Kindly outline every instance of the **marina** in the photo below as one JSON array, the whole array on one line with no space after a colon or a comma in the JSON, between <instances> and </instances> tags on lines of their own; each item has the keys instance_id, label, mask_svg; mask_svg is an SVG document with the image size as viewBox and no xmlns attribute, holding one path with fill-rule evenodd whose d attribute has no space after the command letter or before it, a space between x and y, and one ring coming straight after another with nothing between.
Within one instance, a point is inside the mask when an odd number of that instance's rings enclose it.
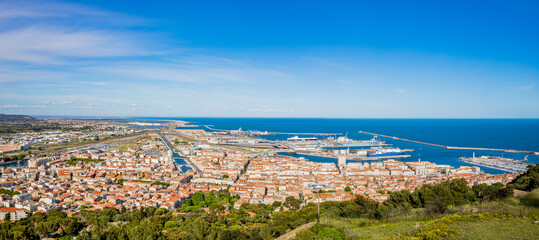
<instances>
[{"instance_id":1,"label":"marina","mask_svg":"<svg viewBox=\"0 0 539 240\"><path fill-rule=\"evenodd\" d=\"M475 152L471 158L462 157L458 159L462 161L474 165L505 171L513 173L517 173L525 171L530 164L524 163L523 162L528 160L526 156L524 160L517 160L496 156L484 156L476 157Z\"/></svg>"}]
</instances>

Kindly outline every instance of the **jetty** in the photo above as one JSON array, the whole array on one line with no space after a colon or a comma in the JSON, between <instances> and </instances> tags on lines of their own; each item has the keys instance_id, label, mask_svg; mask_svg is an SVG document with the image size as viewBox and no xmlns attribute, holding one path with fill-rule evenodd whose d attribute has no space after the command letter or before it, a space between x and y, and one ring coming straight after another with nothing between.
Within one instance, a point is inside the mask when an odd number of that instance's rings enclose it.
<instances>
[{"instance_id":1,"label":"jetty","mask_svg":"<svg viewBox=\"0 0 539 240\"><path fill-rule=\"evenodd\" d=\"M398 137L385 135L367 132L363 131L359 131L359 133L368 134L376 136L377 135L381 137L390 138L392 139L404 141L427 145L438 147L453 150L470 150L491 151L498 151L502 152L519 153L523 153L531 155L539 155L539 152L522 150L505 149L489 148L467 147L448 146L437 144L424 142L413 140L401 138Z\"/></svg>"}]
</instances>

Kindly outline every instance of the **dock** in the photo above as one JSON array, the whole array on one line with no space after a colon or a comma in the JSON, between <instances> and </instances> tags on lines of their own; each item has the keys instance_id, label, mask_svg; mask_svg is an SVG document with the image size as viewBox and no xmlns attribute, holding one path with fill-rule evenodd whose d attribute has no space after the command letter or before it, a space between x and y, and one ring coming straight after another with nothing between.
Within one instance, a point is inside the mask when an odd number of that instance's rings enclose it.
<instances>
[{"instance_id":1,"label":"dock","mask_svg":"<svg viewBox=\"0 0 539 240\"><path fill-rule=\"evenodd\" d=\"M531 155L539 155L539 152L522 150L505 149L489 148L468 147L464 147L448 146L438 144L430 143L407 139L397 137L367 132L363 131L359 131L359 133L374 135L379 135L377 136L398 140L416 143L420 144L433 146L452 150L470 150L491 151L498 151L502 152L519 153L523 153Z\"/></svg>"}]
</instances>

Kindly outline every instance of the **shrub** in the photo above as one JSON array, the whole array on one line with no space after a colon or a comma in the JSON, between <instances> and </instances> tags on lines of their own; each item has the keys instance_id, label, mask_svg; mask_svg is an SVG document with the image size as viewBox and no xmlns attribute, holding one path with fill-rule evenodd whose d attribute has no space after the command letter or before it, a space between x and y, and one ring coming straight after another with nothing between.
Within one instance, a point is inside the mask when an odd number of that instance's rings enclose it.
<instances>
[{"instance_id":1,"label":"shrub","mask_svg":"<svg viewBox=\"0 0 539 240\"><path fill-rule=\"evenodd\" d=\"M535 207L539 208L539 188L536 189L525 195L521 198L521 203L524 205L528 206Z\"/></svg>"}]
</instances>

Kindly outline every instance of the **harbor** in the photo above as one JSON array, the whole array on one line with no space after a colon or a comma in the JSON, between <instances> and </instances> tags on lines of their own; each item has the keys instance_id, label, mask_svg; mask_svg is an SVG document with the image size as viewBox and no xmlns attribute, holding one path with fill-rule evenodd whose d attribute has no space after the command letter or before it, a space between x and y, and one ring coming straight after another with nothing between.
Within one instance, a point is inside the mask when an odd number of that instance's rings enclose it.
<instances>
[{"instance_id":1,"label":"harbor","mask_svg":"<svg viewBox=\"0 0 539 240\"><path fill-rule=\"evenodd\" d=\"M397 137L367 132L363 131L359 131L359 133L369 134L372 135L384 137L393 139L398 140L410 142L438 147L453 150L471 150L492 151L497 151L513 153L523 153L533 155L539 155L539 152L522 150L507 149L489 148L467 147L447 146L438 144L430 143L407 139Z\"/></svg>"},{"instance_id":2,"label":"harbor","mask_svg":"<svg viewBox=\"0 0 539 240\"><path fill-rule=\"evenodd\" d=\"M311 159L324 158L323 162L329 161L337 163L339 158L343 158L350 162L357 161L383 161L389 159L405 161L417 161L418 159L456 166L481 166L459 160L462 157L470 157L473 148L485 152L481 155L497 155L495 151L488 151L502 149L507 151L504 157L512 159L522 159L524 154L529 154L529 163L535 163L539 160L537 155L530 155L535 151L527 151L513 150L518 148L537 150L537 145L532 141L524 141L527 136L516 138L503 138L514 143L510 145L500 144L498 138L491 138L491 131L474 121L468 121L471 126L452 127L442 130L438 133L430 132L421 132L423 128L424 120L410 120L410 126L391 127L396 120L387 120L388 127L387 131L394 135L375 134L380 131L375 128L383 128L379 120L316 120L317 125L312 125L311 121L293 120L284 119L276 125L267 125L266 120L259 124L256 120L215 121L206 119L196 120L189 123L189 127L181 126L177 127L176 131L189 132L194 131L207 132L208 143L224 147L233 146L239 149L252 149L252 151L266 151L277 154L284 152L291 155L302 156ZM510 172L500 167L482 167L486 173L499 174ZM419 136L423 134L429 134L429 140L405 138L397 136ZM427 125L437 124L445 124L447 120L437 120L424 126L430 129L438 129ZM509 128L501 132L506 136L510 131L517 131L517 129ZM358 126L364 126L364 131L352 130ZM455 146L475 146L484 147L480 148L454 147ZM429 145L424 148L420 145ZM404 142L398 142L393 140L400 140Z\"/></svg>"},{"instance_id":3,"label":"harbor","mask_svg":"<svg viewBox=\"0 0 539 240\"><path fill-rule=\"evenodd\" d=\"M480 166L494 169L514 173L519 173L525 171L529 164L523 162L528 160L526 156L524 160L517 160L496 156L484 156L476 157L474 152L472 158L460 157L459 160L469 164L476 165Z\"/></svg>"}]
</instances>

